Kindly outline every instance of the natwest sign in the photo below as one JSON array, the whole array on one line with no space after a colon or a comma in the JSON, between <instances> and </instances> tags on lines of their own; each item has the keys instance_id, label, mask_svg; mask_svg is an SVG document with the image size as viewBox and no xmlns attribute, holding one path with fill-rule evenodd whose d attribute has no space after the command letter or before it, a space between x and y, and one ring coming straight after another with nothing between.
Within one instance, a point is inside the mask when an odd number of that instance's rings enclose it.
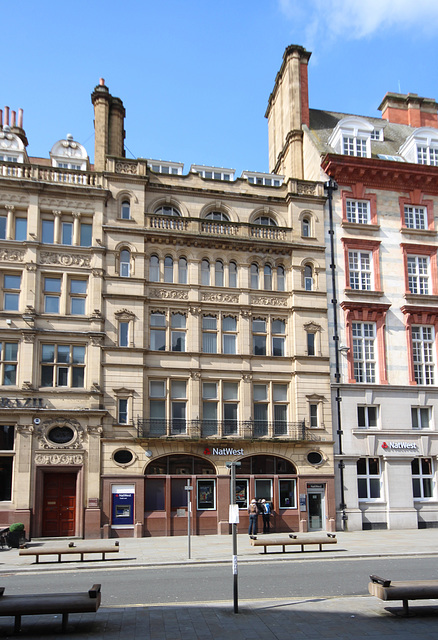
<instances>
[{"instance_id":1,"label":"natwest sign","mask_svg":"<svg viewBox=\"0 0 438 640\"><path fill-rule=\"evenodd\" d=\"M236 449L224 447L223 448L211 447L213 448L206 447L204 451L204 455L217 455L222 456L226 455L233 456L240 456L244 454L244 449Z\"/></svg>"},{"instance_id":2,"label":"natwest sign","mask_svg":"<svg viewBox=\"0 0 438 640\"><path fill-rule=\"evenodd\" d=\"M391 441L387 442L383 442L381 446L382 446L383 449L388 450L388 449L393 450L393 449L400 450L417 450L417 444L413 442L394 441Z\"/></svg>"}]
</instances>

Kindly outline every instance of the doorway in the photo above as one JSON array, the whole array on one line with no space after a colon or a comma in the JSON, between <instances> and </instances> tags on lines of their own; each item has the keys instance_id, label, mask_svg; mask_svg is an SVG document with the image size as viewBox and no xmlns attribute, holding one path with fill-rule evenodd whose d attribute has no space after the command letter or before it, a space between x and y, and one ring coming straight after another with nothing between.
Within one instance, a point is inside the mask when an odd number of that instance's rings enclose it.
<instances>
[{"instance_id":1,"label":"doorway","mask_svg":"<svg viewBox=\"0 0 438 640\"><path fill-rule=\"evenodd\" d=\"M308 487L307 495L308 501L308 527L309 531L316 531L324 529L325 519L325 513L324 488L312 488Z\"/></svg>"},{"instance_id":2,"label":"doorway","mask_svg":"<svg viewBox=\"0 0 438 640\"><path fill-rule=\"evenodd\" d=\"M43 502L42 537L62 537L75 535L76 509L76 481L77 477L76 473L45 473L43 487Z\"/></svg>"}]
</instances>

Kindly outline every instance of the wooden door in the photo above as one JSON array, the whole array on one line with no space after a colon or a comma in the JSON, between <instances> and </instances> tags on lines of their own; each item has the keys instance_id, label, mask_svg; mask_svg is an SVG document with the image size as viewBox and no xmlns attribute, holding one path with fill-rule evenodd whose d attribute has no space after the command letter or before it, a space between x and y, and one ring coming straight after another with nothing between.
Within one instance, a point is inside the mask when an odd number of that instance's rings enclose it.
<instances>
[{"instance_id":1,"label":"wooden door","mask_svg":"<svg viewBox=\"0 0 438 640\"><path fill-rule=\"evenodd\" d=\"M75 535L76 482L76 473L44 473L43 508L42 536L55 537L71 536Z\"/></svg>"}]
</instances>

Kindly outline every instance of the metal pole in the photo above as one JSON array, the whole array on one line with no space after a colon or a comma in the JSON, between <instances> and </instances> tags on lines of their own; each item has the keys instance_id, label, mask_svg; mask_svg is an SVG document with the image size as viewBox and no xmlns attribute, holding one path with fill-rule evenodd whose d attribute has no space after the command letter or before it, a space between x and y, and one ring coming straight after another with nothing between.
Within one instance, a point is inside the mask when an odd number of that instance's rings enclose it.
<instances>
[{"instance_id":1,"label":"metal pole","mask_svg":"<svg viewBox=\"0 0 438 640\"><path fill-rule=\"evenodd\" d=\"M192 488L190 479L188 479L187 484L184 488L187 492L187 505L188 509L187 514L188 536L188 559L191 559L191 492Z\"/></svg>"},{"instance_id":2,"label":"metal pole","mask_svg":"<svg viewBox=\"0 0 438 640\"><path fill-rule=\"evenodd\" d=\"M232 525L233 554L233 591L234 613L238 613L238 576L237 553L237 523L233 522ZM233 462L231 465L231 489L230 504L235 504L236 498L236 466Z\"/></svg>"}]
</instances>

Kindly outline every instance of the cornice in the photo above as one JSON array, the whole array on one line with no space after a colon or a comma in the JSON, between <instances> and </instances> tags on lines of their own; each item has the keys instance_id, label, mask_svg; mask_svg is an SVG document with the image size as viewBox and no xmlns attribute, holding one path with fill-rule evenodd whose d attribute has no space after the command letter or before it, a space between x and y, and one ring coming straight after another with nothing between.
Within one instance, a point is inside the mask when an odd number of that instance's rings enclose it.
<instances>
[{"instance_id":1,"label":"cornice","mask_svg":"<svg viewBox=\"0 0 438 640\"><path fill-rule=\"evenodd\" d=\"M392 191L411 191L416 188L428 194L438 195L438 167L393 161L383 160L375 158L364 158L332 154L327 154L322 160L321 165L323 170L340 184L345 185L352 185L356 183L361 183L369 187Z\"/></svg>"}]
</instances>

